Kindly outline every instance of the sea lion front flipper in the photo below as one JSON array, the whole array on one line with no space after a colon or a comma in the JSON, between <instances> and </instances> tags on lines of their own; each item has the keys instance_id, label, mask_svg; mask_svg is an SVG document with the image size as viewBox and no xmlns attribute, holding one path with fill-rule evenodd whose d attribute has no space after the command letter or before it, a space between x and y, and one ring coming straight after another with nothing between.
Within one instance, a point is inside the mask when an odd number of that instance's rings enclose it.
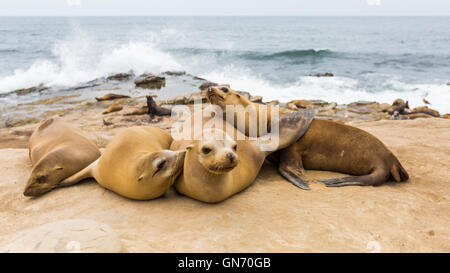
<instances>
[{"instance_id":1,"label":"sea lion front flipper","mask_svg":"<svg viewBox=\"0 0 450 273\"><path fill-rule=\"evenodd\" d=\"M280 161L278 169L281 175L289 181L298 187L305 190L310 190L309 183L308 179L306 175L303 167L301 155L296 151L294 147L290 146L280 151Z\"/></svg>"},{"instance_id":2,"label":"sea lion front flipper","mask_svg":"<svg viewBox=\"0 0 450 273\"><path fill-rule=\"evenodd\" d=\"M280 174L289 181L296 186L304 190L310 190L309 183L306 174L302 173L298 173L297 171L293 171L289 169L284 169L280 167L279 170Z\"/></svg>"},{"instance_id":3,"label":"sea lion front flipper","mask_svg":"<svg viewBox=\"0 0 450 273\"><path fill-rule=\"evenodd\" d=\"M70 186L88 178L93 177L94 170L100 158L99 158L85 168L60 182L57 186L58 187L65 187Z\"/></svg>"},{"instance_id":4,"label":"sea lion front flipper","mask_svg":"<svg viewBox=\"0 0 450 273\"><path fill-rule=\"evenodd\" d=\"M311 123L314 116L314 109L311 107L307 107L309 108L299 110L299 111L281 116L279 119L278 123L271 127L271 133L264 135L260 137L255 140L252 140L252 144L260 148L260 150L264 152L266 156L278 150L283 149L295 142L301 137L302 137L309 127Z\"/></svg>"}]
</instances>

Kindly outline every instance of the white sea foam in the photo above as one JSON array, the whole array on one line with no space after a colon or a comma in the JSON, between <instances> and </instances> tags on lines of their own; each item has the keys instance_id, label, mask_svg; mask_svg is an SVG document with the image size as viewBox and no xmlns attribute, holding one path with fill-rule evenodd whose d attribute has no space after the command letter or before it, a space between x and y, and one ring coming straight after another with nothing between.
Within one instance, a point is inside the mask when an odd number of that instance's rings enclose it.
<instances>
[{"instance_id":1,"label":"white sea foam","mask_svg":"<svg viewBox=\"0 0 450 273\"><path fill-rule=\"evenodd\" d=\"M383 91L377 92L370 92L359 89L357 80L341 77L317 77L301 76L298 81L294 84L286 86L276 85L265 80L261 77L252 75L250 71L231 66L228 66L219 71L214 71L200 75L214 82L230 84L235 89L248 91L255 95L263 96L265 101L278 100L281 102L287 102L294 99L320 99L344 104L360 100L392 103L395 99L400 98L409 101L410 107L424 106L422 99L425 98L432 103L431 107L443 113L450 113L450 87L444 84L440 85L432 84L408 84L398 81L390 81L385 83L383 87Z\"/></svg>"},{"instance_id":2,"label":"white sea foam","mask_svg":"<svg viewBox=\"0 0 450 273\"><path fill-rule=\"evenodd\" d=\"M21 88L25 88L38 85L42 83L47 86L60 85L67 86L71 86L113 73L125 72L131 70L139 74L145 72L151 72L156 73L168 70L178 70L182 69L181 65L168 54L158 49L154 42L155 38L151 35L143 41L131 41L127 43L117 45L111 44L106 44L97 40L82 32L78 31L74 37L69 39L57 42L52 50L53 59L37 60L27 69L23 70L21 69L15 70L13 74L0 79L0 93L9 91Z\"/></svg>"}]
</instances>

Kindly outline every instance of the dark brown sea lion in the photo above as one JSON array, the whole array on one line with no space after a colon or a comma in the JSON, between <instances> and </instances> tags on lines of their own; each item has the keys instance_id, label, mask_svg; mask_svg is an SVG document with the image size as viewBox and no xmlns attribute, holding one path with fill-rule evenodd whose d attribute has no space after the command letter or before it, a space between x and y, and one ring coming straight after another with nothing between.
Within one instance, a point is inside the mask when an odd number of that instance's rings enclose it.
<instances>
[{"instance_id":1,"label":"dark brown sea lion","mask_svg":"<svg viewBox=\"0 0 450 273\"><path fill-rule=\"evenodd\" d=\"M147 105L148 113L152 119L153 119L155 115L160 116L164 116L171 115L171 110L166 108L161 107L156 104L152 96L147 96Z\"/></svg>"},{"instance_id":2,"label":"dark brown sea lion","mask_svg":"<svg viewBox=\"0 0 450 273\"><path fill-rule=\"evenodd\" d=\"M398 160L386 146L374 136L360 129L337 122L318 119L313 119L308 131L298 141L286 148L271 155L268 159L279 164L279 171L284 177L302 189L309 189L309 183L303 168L309 169L340 172L350 174L355 176L318 180L330 186L365 185L378 185L388 180L391 176L396 181L406 181L409 176ZM240 105L247 106L252 103L239 96L233 89L222 87L211 87L208 91L207 97L210 102L219 105L223 110L228 105ZM408 105L404 101L401 105ZM248 128L247 123L244 128Z\"/></svg>"},{"instance_id":3,"label":"dark brown sea lion","mask_svg":"<svg viewBox=\"0 0 450 273\"><path fill-rule=\"evenodd\" d=\"M96 100L99 101L111 100L123 98L130 98L130 96L123 95L110 93L108 94L107 94L101 97L95 97Z\"/></svg>"}]
</instances>

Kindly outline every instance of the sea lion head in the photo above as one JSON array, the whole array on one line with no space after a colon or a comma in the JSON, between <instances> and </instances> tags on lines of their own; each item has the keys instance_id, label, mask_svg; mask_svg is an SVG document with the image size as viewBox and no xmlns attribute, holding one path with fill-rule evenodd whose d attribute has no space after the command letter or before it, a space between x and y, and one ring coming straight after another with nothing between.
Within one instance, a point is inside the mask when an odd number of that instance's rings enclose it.
<instances>
[{"instance_id":1,"label":"sea lion head","mask_svg":"<svg viewBox=\"0 0 450 273\"><path fill-rule=\"evenodd\" d=\"M180 151L162 150L155 152L150 152L145 154L138 163L136 180L137 179L138 183L148 183L152 188L151 192L155 194L155 198L165 193L169 187L173 184L176 178L182 171L186 151Z\"/></svg>"},{"instance_id":2,"label":"sea lion head","mask_svg":"<svg viewBox=\"0 0 450 273\"><path fill-rule=\"evenodd\" d=\"M246 99L242 97L239 93L234 90L233 90L227 85L219 85L221 86L210 87L208 88L206 96L208 100L211 104L214 104L219 106L224 110L227 105L241 105L246 104L245 101Z\"/></svg>"},{"instance_id":3,"label":"sea lion head","mask_svg":"<svg viewBox=\"0 0 450 273\"><path fill-rule=\"evenodd\" d=\"M238 147L236 141L230 137L221 130L214 129L209 132L204 132L203 137L196 145L189 146L188 149L197 154L198 160L208 172L215 174L224 174L234 169L239 163L239 159L237 152Z\"/></svg>"},{"instance_id":4,"label":"sea lion head","mask_svg":"<svg viewBox=\"0 0 450 273\"><path fill-rule=\"evenodd\" d=\"M49 161L44 161L40 160L33 169L30 175L23 194L26 196L38 196L43 194L57 187L62 180L66 178L65 172L63 167L58 165L50 166Z\"/></svg>"}]
</instances>

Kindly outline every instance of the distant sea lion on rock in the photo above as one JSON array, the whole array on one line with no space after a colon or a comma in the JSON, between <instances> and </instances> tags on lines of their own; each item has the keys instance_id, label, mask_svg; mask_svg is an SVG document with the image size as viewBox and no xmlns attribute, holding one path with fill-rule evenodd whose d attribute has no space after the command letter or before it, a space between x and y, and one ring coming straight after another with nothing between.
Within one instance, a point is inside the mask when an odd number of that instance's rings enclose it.
<instances>
[{"instance_id":1,"label":"distant sea lion on rock","mask_svg":"<svg viewBox=\"0 0 450 273\"><path fill-rule=\"evenodd\" d=\"M159 197L165 193L173 183L182 170L185 151L172 151L168 150L173 139L168 133L159 128L148 126L126 128L122 130L111 140L100 158L84 169L61 182L62 187L74 184L84 179L92 177L102 186L122 196L138 200L147 200Z\"/></svg>"},{"instance_id":2,"label":"distant sea lion on rock","mask_svg":"<svg viewBox=\"0 0 450 273\"><path fill-rule=\"evenodd\" d=\"M110 94L107 94L101 97L95 97L96 100L99 101L111 100L123 98L130 98L130 96L118 94L108 93Z\"/></svg>"},{"instance_id":3,"label":"distant sea lion on rock","mask_svg":"<svg viewBox=\"0 0 450 273\"><path fill-rule=\"evenodd\" d=\"M146 96L147 100L147 105L148 113L152 119L155 115L160 116L164 116L171 115L171 110L166 108L161 107L156 104L152 96Z\"/></svg>"},{"instance_id":4,"label":"distant sea lion on rock","mask_svg":"<svg viewBox=\"0 0 450 273\"><path fill-rule=\"evenodd\" d=\"M122 106L118 105L113 105L109 106L104 112L101 113L104 114L108 114L114 112L120 111L124 108Z\"/></svg>"},{"instance_id":5,"label":"distant sea lion on rock","mask_svg":"<svg viewBox=\"0 0 450 273\"><path fill-rule=\"evenodd\" d=\"M286 148L271 155L268 159L279 164L279 171L285 178L302 189L309 189L309 183L304 170L309 169L340 172L356 176L318 180L329 186L365 185L378 185L388 180L391 176L396 181L406 181L409 176L398 160L386 146L374 136L357 128L336 122L318 119L313 119L307 132L298 141ZM249 101L230 99L226 99L230 96L236 96L236 92L228 88L226 92L220 88L209 88L208 98L210 102L218 105L223 108L227 105L235 105L241 102L243 106L248 105Z\"/></svg>"},{"instance_id":6,"label":"distant sea lion on rock","mask_svg":"<svg viewBox=\"0 0 450 273\"><path fill-rule=\"evenodd\" d=\"M219 117L208 120L218 119L220 124L223 124L223 131L221 128L207 129L202 127L202 138L198 140L174 140L171 146L172 150L187 150L182 174L175 183L176 190L180 193L203 202L214 203L222 201L241 191L253 183L267 155L274 151L262 151L260 141L266 137L278 138L278 149L286 147L298 139L308 127L313 115L313 111L304 111L281 117L279 121L279 135L267 135L255 140L244 136L231 125ZM191 126L187 121L183 128ZM204 125L208 119L203 119ZM223 137L218 139L217 135Z\"/></svg>"},{"instance_id":7,"label":"distant sea lion on rock","mask_svg":"<svg viewBox=\"0 0 450 273\"><path fill-rule=\"evenodd\" d=\"M100 152L96 145L92 142L79 130L59 118L49 118L41 123L33 133L29 141L29 155L33 164L33 168L24 191L24 196L39 196L49 191L58 186L61 181L81 170L93 162L100 156Z\"/></svg>"}]
</instances>

